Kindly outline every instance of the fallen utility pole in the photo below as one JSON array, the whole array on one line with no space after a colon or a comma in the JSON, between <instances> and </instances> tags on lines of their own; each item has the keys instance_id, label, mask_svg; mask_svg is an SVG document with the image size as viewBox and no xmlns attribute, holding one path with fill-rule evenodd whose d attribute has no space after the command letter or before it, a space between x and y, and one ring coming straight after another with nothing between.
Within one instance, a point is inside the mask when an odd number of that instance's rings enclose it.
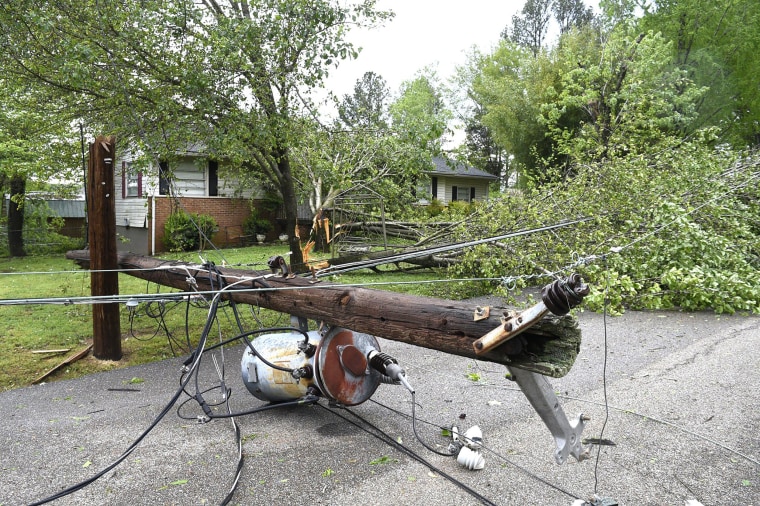
<instances>
[{"instance_id":1,"label":"fallen utility pole","mask_svg":"<svg viewBox=\"0 0 760 506\"><path fill-rule=\"evenodd\" d=\"M384 338L453 354L507 365L552 377L562 377L571 369L579 350L581 335L575 317L547 314L517 338L509 340L486 353L475 354L474 342L503 324L502 317L508 313L508 308L482 308L470 303L402 294L379 290L347 286L271 272L249 271L217 267L212 271L198 264L176 262L121 252L118 256L119 268L127 270L127 274L159 284L188 292L218 290L223 282L228 285L244 280L229 292L228 298L238 303L248 304ZM89 269L89 251L77 250L67 252L66 257Z\"/></svg>"}]
</instances>

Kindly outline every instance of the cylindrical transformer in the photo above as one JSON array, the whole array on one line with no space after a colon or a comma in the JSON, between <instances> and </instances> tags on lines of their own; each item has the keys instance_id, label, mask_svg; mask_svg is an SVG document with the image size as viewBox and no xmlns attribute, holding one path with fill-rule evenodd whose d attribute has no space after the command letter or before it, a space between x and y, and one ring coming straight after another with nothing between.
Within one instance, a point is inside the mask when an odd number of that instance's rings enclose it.
<instances>
[{"instance_id":1,"label":"cylindrical transformer","mask_svg":"<svg viewBox=\"0 0 760 506\"><path fill-rule=\"evenodd\" d=\"M241 363L243 381L247 389L258 399L274 402L292 401L304 397L310 387L316 387L321 394L344 405L354 405L362 403L372 396L381 382L382 375L369 365L368 354L374 350L379 352L379 345L373 336L335 327L329 330L323 338L317 330L308 332L308 342L317 348L314 356L308 356L297 346L304 343L304 336L299 332L290 332L262 335L251 342L257 353L249 348L245 350ZM308 370L314 373L298 378L291 373L295 370ZM261 360L256 353L267 361ZM271 367L267 362L278 368Z\"/></svg>"},{"instance_id":2,"label":"cylindrical transformer","mask_svg":"<svg viewBox=\"0 0 760 506\"><path fill-rule=\"evenodd\" d=\"M241 365L243 382L247 388L256 398L267 401L277 402L288 401L298 399L306 395L308 387L314 385L313 378L309 379L305 378L297 379L289 371L308 366L313 367L313 357L308 357L298 349L298 343L304 341L304 336L299 332L287 332L281 333L261 335L252 341L253 346L258 354L272 364L288 370L280 370L271 367L258 358L250 348L246 349L242 358ZM310 343L316 346L321 337L317 331L309 331L308 335Z\"/></svg>"}]
</instances>

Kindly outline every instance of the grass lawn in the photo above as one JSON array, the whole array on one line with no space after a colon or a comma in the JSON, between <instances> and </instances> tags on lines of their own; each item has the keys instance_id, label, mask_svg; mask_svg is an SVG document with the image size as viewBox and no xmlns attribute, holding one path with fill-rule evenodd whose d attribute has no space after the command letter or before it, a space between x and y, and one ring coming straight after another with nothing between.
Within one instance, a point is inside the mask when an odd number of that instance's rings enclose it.
<instances>
[{"instance_id":1,"label":"grass lawn","mask_svg":"<svg viewBox=\"0 0 760 506\"><path fill-rule=\"evenodd\" d=\"M87 304L47 304L33 303L32 299L49 298L86 297L90 296L90 275L62 255L16 258L0 258L0 320L0 390L26 386L71 355L86 348L92 341L92 325L91 306ZM45 381L75 377L94 372L154 361L177 355L185 355L189 337L190 345L195 345L207 317L207 308L194 304L188 308L186 302L167 300L163 303L140 304L132 319L126 305L120 306L123 359L117 362L99 360L89 356L64 367L49 377ZM373 288L444 297L452 295L443 292L443 285L425 283L443 276L430 270L410 272L389 271L380 273L361 271L341 275L336 281L352 284L371 284ZM287 248L278 244L206 252L206 259L215 263L245 270L269 270L266 262L269 256L286 254ZM288 315L241 304L239 308L244 324L248 329L289 324ZM120 294L170 294L173 290L121 273L119 277ZM232 312L228 307L219 313L219 326L226 339L237 334ZM197 253L169 254L162 257L197 263L201 261ZM69 350L61 353L46 353L51 350ZM185 331L186 314L189 332Z\"/></svg>"}]
</instances>

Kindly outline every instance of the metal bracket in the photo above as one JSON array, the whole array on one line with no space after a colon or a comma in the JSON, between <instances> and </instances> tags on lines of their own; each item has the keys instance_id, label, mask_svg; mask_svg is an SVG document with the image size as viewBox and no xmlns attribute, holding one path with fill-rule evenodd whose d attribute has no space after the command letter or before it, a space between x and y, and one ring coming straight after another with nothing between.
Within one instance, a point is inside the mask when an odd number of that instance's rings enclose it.
<instances>
[{"instance_id":1,"label":"metal bracket","mask_svg":"<svg viewBox=\"0 0 760 506\"><path fill-rule=\"evenodd\" d=\"M528 400L549 430L554 438L557 447L554 456L557 464L563 464L567 459L568 455L572 455L576 460L581 461L589 458L589 451L583 448L581 437L587 417L581 414L571 422L567 418L550 384L545 376L532 372L506 366L510 373Z\"/></svg>"},{"instance_id":2,"label":"metal bracket","mask_svg":"<svg viewBox=\"0 0 760 506\"><path fill-rule=\"evenodd\" d=\"M478 321L483 320L489 318L490 314L490 307L488 306L483 307L477 306L474 311L473 318L474 321Z\"/></svg>"},{"instance_id":3,"label":"metal bracket","mask_svg":"<svg viewBox=\"0 0 760 506\"><path fill-rule=\"evenodd\" d=\"M476 354L480 355L485 353L513 338L537 322L549 311L542 301L521 313L511 312L502 318L502 325L496 328L474 342L473 346Z\"/></svg>"},{"instance_id":4,"label":"metal bracket","mask_svg":"<svg viewBox=\"0 0 760 506\"><path fill-rule=\"evenodd\" d=\"M278 255L274 255L268 259L268 264L272 273L277 273L278 269L281 271L281 277L289 279L296 277L289 270L287 263L283 257Z\"/></svg>"},{"instance_id":5,"label":"metal bracket","mask_svg":"<svg viewBox=\"0 0 760 506\"><path fill-rule=\"evenodd\" d=\"M542 301L519 313L513 312L505 315L500 326L473 342L474 351L478 355L484 354L518 335L537 322L550 311L557 316L562 316L581 303L584 296L589 293L589 288L578 274L573 274L564 280L557 280L545 286L542 290Z\"/></svg>"}]
</instances>

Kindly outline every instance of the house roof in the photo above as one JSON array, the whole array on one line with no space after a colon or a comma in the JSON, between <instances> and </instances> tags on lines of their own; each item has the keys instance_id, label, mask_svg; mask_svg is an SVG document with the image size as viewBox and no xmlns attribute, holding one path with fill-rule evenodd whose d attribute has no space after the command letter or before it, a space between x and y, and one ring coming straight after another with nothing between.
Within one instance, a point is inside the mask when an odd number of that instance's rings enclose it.
<instances>
[{"instance_id":1,"label":"house roof","mask_svg":"<svg viewBox=\"0 0 760 506\"><path fill-rule=\"evenodd\" d=\"M498 177L479 169L473 167L469 167L462 163L442 157L433 157L434 169L428 172L432 175L477 178L492 180L497 180Z\"/></svg>"},{"instance_id":2,"label":"house roof","mask_svg":"<svg viewBox=\"0 0 760 506\"><path fill-rule=\"evenodd\" d=\"M55 199L43 198L37 200L44 200L48 205L51 211L57 216L64 218L85 218L85 201L82 199ZM10 195L6 193L4 196L6 201L5 210L7 212ZM30 192L31 197L36 192Z\"/></svg>"},{"instance_id":3,"label":"house roof","mask_svg":"<svg viewBox=\"0 0 760 506\"><path fill-rule=\"evenodd\" d=\"M46 200L51 210L61 217L66 218L85 218L85 204L84 200Z\"/></svg>"}]
</instances>

